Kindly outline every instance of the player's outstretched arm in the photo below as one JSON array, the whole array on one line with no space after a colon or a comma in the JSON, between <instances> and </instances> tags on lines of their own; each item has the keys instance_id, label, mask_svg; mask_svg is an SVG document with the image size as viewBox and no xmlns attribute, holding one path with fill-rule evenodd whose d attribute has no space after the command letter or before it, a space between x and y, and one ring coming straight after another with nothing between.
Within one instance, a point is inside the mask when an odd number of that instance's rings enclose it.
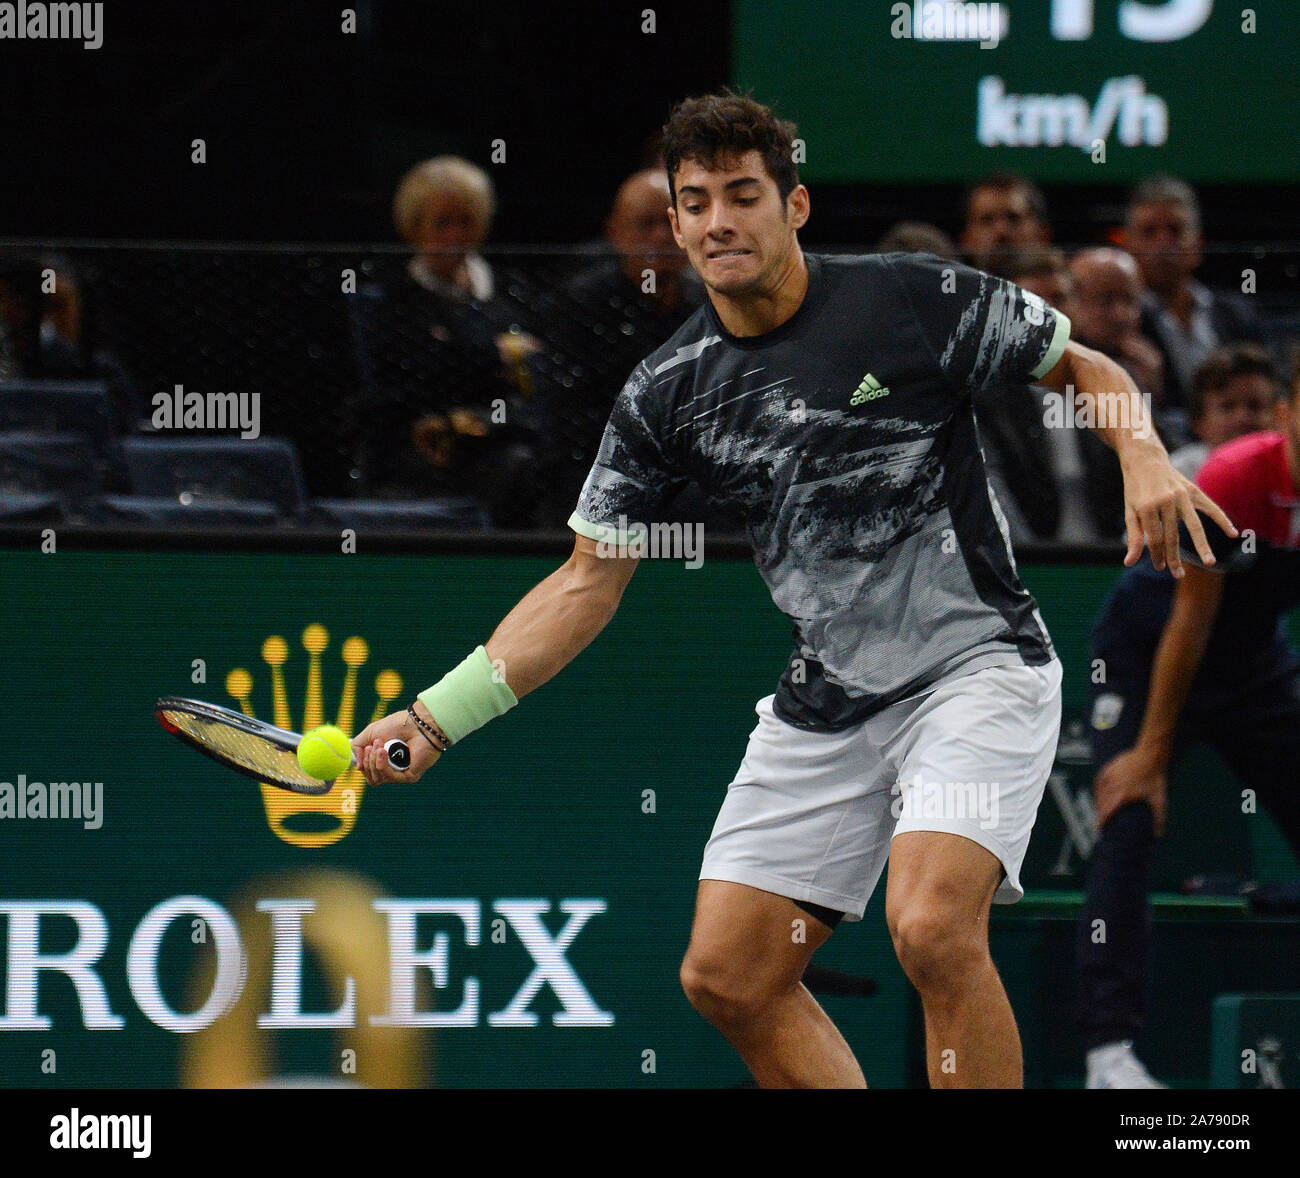
<instances>
[{"instance_id":1,"label":"player's outstretched arm","mask_svg":"<svg viewBox=\"0 0 1300 1178\"><path fill-rule=\"evenodd\" d=\"M573 552L567 562L536 586L508 614L485 644L413 703L415 715L433 730L430 738L406 709L380 719L359 733L351 744L368 783L416 780L440 758L434 744L452 744L552 678L590 644L612 618L638 562L634 557L599 556L597 541L577 535ZM389 768L383 746L387 739L402 739L411 747L412 768L400 773Z\"/></svg>"},{"instance_id":2,"label":"player's outstretched arm","mask_svg":"<svg viewBox=\"0 0 1300 1178\"><path fill-rule=\"evenodd\" d=\"M498 626L485 646L492 662L504 670L506 680L517 698L522 698L552 678L588 646L613 617L639 560L634 557L599 556L597 541L577 535L570 560L526 595Z\"/></svg>"},{"instance_id":3,"label":"player's outstretched arm","mask_svg":"<svg viewBox=\"0 0 1300 1178\"><path fill-rule=\"evenodd\" d=\"M1179 521L1186 523L1193 544L1205 565L1214 565L1215 558L1196 512L1200 509L1232 537L1239 533L1222 509L1194 483L1173 468L1139 390L1123 368L1104 354L1071 341L1054 367L1040 381L1081 401L1075 419L1092 428L1117 452L1122 467L1128 544L1124 564L1131 566L1140 558L1144 544L1149 548L1155 569L1168 568L1179 579L1185 573L1179 553Z\"/></svg>"}]
</instances>

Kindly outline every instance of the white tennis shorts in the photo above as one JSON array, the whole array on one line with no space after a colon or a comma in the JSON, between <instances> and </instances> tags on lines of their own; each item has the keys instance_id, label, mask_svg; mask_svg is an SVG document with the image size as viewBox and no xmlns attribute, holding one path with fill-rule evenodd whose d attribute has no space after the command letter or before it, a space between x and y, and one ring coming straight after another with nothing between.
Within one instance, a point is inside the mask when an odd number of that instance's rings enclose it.
<instances>
[{"instance_id":1,"label":"white tennis shorts","mask_svg":"<svg viewBox=\"0 0 1300 1178\"><path fill-rule=\"evenodd\" d=\"M1024 895L1018 876L1054 757L1060 728L1062 667L1057 658L1044 666L1010 665L984 668L943 682L923 695L899 702L841 733L815 733L792 727L773 715L773 694L758 701L755 710L759 718L738 771L728 790L704 854L700 878L735 882L844 912L846 920L860 920L884 867L892 838L903 831L938 831L964 836L989 850L1002 864L1004 875L993 901L1012 904Z\"/></svg>"}]
</instances>

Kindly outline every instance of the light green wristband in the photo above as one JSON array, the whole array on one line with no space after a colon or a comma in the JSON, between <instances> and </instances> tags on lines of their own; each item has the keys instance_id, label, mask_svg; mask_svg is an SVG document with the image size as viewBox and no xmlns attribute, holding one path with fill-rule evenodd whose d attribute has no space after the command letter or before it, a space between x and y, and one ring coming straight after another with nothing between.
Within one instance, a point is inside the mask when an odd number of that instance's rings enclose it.
<instances>
[{"instance_id":1,"label":"light green wristband","mask_svg":"<svg viewBox=\"0 0 1300 1178\"><path fill-rule=\"evenodd\" d=\"M518 699L491 662L484 646L480 645L464 660L437 683L417 695L439 726L453 744L494 718L503 714L518 703Z\"/></svg>"}]
</instances>

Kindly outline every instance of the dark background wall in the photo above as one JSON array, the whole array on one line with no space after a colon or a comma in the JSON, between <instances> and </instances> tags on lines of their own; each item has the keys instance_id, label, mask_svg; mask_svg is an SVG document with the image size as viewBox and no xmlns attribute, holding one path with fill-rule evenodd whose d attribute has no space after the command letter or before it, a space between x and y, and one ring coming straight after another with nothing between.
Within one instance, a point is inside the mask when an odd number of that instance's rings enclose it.
<instances>
[{"instance_id":1,"label":"dark background wall","mask_svg":"<svg viewBox=\"0 0 1300 1178\"><path fill-rule=\"evenodd\" d=\"M674 97L709 89L726 80L728 5L719 0L694 3L688 24L662 15L656 35L642 34L640 3L533 4L515 0L402 3L359 0L357 35L340 33L340 5L285 0L122 7L106 4L104 46L95 52L58 43L0 42L0 146L11 179L0 196L0 234L208 238L254 240L385 240L393 235L389 205L397 179L414 161L449 150L489 165L492 140L504 139L508 161L492 168L502 206L494 236L498 241L574 241L597 234L611 190L639 162L646 139L663 123ZM190 163L191 141L206 139L208 163Z\"/></svg>"}]
</instances>

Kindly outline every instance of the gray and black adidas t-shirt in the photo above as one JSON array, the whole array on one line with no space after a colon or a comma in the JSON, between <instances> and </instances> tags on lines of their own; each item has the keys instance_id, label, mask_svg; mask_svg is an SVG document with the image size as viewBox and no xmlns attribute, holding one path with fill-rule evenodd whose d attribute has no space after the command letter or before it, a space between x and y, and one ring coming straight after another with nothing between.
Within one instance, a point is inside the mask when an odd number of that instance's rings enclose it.
<instances>
[{"instance_id":1,"label":"gray and black adidas t-shirt","mask_svg":"<svg viewBox=\"0 0 1300 1178\"><path fill-rule=\"evenodd\" d=\"M771 332L745 339L728 334L708 301L670 340L639 365L616 400L598 453L569 524L576 532L598 540L617 539L621 526L652 521L665 498L693 478L710 497L742 507L758 567L777 605L794 623L794 651L776 692L774 711L785 722L810 731L838 731L957 674L995 665L1047 663L1055 654L1034 600L1019 581L1004 520L987 480L971 402L975 390L1031 382L1053 367L1068 342L1069 320L1014 284L929 255L892 254L849 257L807 255L810 287L796 314Z\"/></svg>"}]
</instances>

